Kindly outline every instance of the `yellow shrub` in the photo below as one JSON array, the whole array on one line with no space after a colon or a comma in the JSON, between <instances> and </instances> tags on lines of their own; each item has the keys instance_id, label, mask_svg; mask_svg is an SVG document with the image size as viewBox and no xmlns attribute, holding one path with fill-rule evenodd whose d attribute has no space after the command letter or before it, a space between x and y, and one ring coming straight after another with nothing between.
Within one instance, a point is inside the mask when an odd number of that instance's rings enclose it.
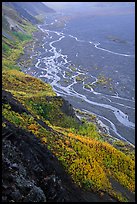
<instances>
[{"instance_id":1,"label":"yellow shrub","mask_svg":"<svg viewBox=\"0 0 137 204\"><path fill-rule=\"evenodd\" d=\"M38 131L38 128L36 124L32 124L28 126L28 129L31 130Z\"/></svg>"}]
</instances>

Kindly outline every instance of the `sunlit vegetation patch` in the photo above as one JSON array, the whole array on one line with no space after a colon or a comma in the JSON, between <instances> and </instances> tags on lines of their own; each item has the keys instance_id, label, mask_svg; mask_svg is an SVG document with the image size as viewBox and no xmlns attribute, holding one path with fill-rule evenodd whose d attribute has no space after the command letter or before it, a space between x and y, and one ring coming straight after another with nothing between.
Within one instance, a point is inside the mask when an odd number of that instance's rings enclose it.
<instances>
[{"instance_id":1,"label":"sunlit vegetation patch","mask_svg":"<svg viewBox=\"0 0 137 204\"><path fill-rule=\"evenodd\" d=\"M95 124L88 122L83 122L83 125L79 126L80 127L76 129L72 129L72 131L75 135L76 134L84 136L91 138L97 139L98 140L102 140L102 139L97 131Z\"/></svg>"},{"instance_id":2,"label":"sunlit vegetation patch","mask_svg":"<svg viewBox=\"0 0 137 204\"><path fill-rule=\"evenodd\" d=\"M86 77L83 75L79 75L75 77L76 81L79 82L83 82L84 81Z\"/></svg>"},{"instance_id":3,"label":"sunlit vegetation patch","mask_svg":"<svg viewBox=\"0 0 137 204\"><path fill-rule=\"evenodd\" d=\"M24 53L23 50L23 45L25 44L21 43L17 45L12 48L12 52L10 49L9 55L5 57L3 57L2 62L2 68L3 70L10 69L16 69L16 67L19 71L19 68L16 64L16 60L18 59L20 55Z\"/></svg>"},{"instance_id":4,"label":"sunlit vegetation patch","mask_svg":"<svg viewBox=\"0 0 137 204\"><path fill-rule=\"evenodd\" d=\"M111 135L98 131L99 129L100 131L100 127L98 125L98 120L96 116L96 115L86 112L84 112L78 109L75 109L76 114L82 118L80 119L84 122L85 121L95 122L93 123L96 124L97 131L101 139L101 140L106 141L111 144L117 149L124 153L124 154L129 155L131 159L135 160L135 152L134 147L129 144L126 142L113 137Z\"/></svg>"},{"instance_id":5,"label":"sunlit vegetation patch","mask_svg":"<svg viewBox=\"0 0 137 204\"><path fill-rule=\"evenodd\" d=\"M91 90L92 86L89 84L84 84L84 88Z\"/></svg>"},{"instance_id":6,"label":"sunlit vegetation patch","mask_svg":"<svg viewBox=\"0 0 137 204\"><path fill-rule=\"evenodd\" d=\"M34 114L44 120L48 120L52 123L50 124L59 125L63 127L77 127L77 123L73 117L67 116L62 112L61 108L63 104L63 102L61 98L57 97L55 99L56 94L55 93L50 85L45 83L39 79L33 77L16 70L9 70L7 71L3 71L3 89L4 89L11 92L20 102L22 102L25 107Z\"/></svg>"},{"instance_id":7,"label":"sunlit vegetation patch","mask_svg":"<svg viewBox=\"0 0 137 204\"><path fill-rule=\"evenodd\" d=\"M37 30L35 26L33 26L29 23L24 20L22 24L20 26L23 28L24 32L10 31L6 31L10 37L14 39L12 40L11 40L3 36L2 37L2 69L4 70L15 69L20 70L20 69L16 64L17 59L21 56L20 55L24 53L24 51L23 50L26 43L33 40L32 36L32 32L33 32ZM18 24L20 24L19 22Z\"/></svg>"},{"instance_id":8,"label":"sunlit vegetation patch","mask_svg":"<svg viewBox=\"0 0 137 204\"><path fill-rule=\"evenodd\" d=\"M36 78L29 75L27 75L22 72L15 70L7 70L9 71L4 70L2 74L3 79L2 82L3 83L2 86L3 88L11 92L16 96L21 98L22 95L27 98L28 97L39 96L43 95L50 96L54 96L56 95L54 91L53 93L52 87L48 84L45 83L39 79Z\"/></svg>"},{"instance_id":9,"label":"sunlit vegetation patch","mask_svg":"<svg viewBox=\"0 0 137 204\"><path fill-rule=\"evenodd\" d=\"M122 193L112 190L110 193L110 195L117 199L119 202L128 202L128 200L124 195L123 197Z\"/></svg>"},{"instance_id":10,"label":"sunlit vegetation patch","mask_svg":"<svg viewBox=\"0 0 137 204\"><path fill-rule=\"evenodd\" d=\"M79 109L75 109L76 114L84 118L85 117L89 119L90 119L90 120L95 122L96 118L97 119L96 115L90 113L84 112Z\"/></svg>"},{"instance_id":11,"label":"sunlit vegetation patch","mask_svg":"<svg viewBox=\"0 0 137 204\"><path fill-rule=\"evenodd\" d=\"M32 36L27 34L25 34L21 32L12 32L14 33L12 34L16 36L18 40L23 41L29 40L32 39Z\"/></svg>"},{"instance_id":12,"label":"sunlit vegetation patch","mask_svg":"<svg viewBox=\"0 0 137 204\"><path fill-rule=\"evenodd\" d=\"M102 75L99 75L98 78L97 82L96 83L98 84L105 85L109 84L110 85L112 84L110 82L113 80L110 78L108 78Z\"/></svg>"},{"instance_id":13,"label":"sunlit vegetation patch","mask_svg":"<svg viewBox=\"0 0 137 204\"><path fill-rule=\"evenodd\" d=\"M133 159L131 160L135 160L135 153L134 148L133 148L126 142L119 140L117 140L113 142L113 146L120 150L121 151L125 153L125 154L131 156L129 157Z\"/></svg>"},{"instance_id":14,"label":"sunlit vegetation patch","mask_svg":"<svg viewBox=\"0 0 137 204\"><path fill-rule=\"evenodd\" d=\"M47 133L46 129L41 126L41 125L36 122L33 116L24 112L25 113L20 114L12 110L11 106L8 104L4 104L2 108L2 112L4 117L10 122L12 123L17 127L19 127L24 128L24 129L29 131L30 132L31 132L41 139L44 137L46 142L46 137Z\"/></svg>"},{"instance_id":15,"label":"sunlit vegetation patch","mask_svg":"<svg viewBox=\"0 0 137 204\"><path fill-rule=\"evenodd\" d=\"M38 30L39 29L30 23L25 21L23 22L25 23L21 24L21 27L25 30L27 34L32 36L32 33Z\"/></svg>"},{"instance_id":16,"label":"sunlit vegetation patch","mask_svg":"<svg viewBox=\"0 0 137 204\"><path fill-rule=\"evenodd\" d=\"M57 97L44 97L40 96L42 97L32 97L26 100L25 101L26 106L29 110L32 113L38 116L38 118L42 119L43 121L47 121L47 120L51 123L49 124L56 125L62 127L74 127L74 128L78 127L78 124L75 119L70 116L68 116L62 112L61 107L62 109L63 102L61 98Z\"/></svg>"},{"instance_id":17,"label":"sunlit vegetation patch","mask_svg":"<svg viewBox=\"0 0 137 204\"><path fill-rule=\"evenodd\" d=\"M56 128L60 131L65 135L64 137L65 141L61 138L56 139L54 142L54 146L50 147L53 151L59 158L62 162L76 183L88 189L97 190L101 190L106 191L112 194L113 190L109 178L112 177L118 181L122 185L126 187L132 191L134 191L135 186L134 173L135 163L131 158L115 148L111 145L105 142L94 139L92 139L89 137L75 134L66 130L67 129Z\"/></svg>"},{"instance_id":18,"label":"sunlit vegetation patch","mask_svg":"<svg viewBox=\"0 0 137 204\"><path fill-rule=\"evenodd\" d=\"M4 52L9 53L10 49L10 48L6 43L2 42L2 52Z\"/></svg>"},{"instance_id":19,"label":"sunlit vegetation patch","mask_svg":"<svg viewBox=\"0 0 137 204\"><path fill-rule=\"evenodd\" d=\"M71 71L75 72L77 69L76 70L75 66L70 65L69 68Z\"/></svg>"},{"instance_id":20,"label":"sunlit vegetation patch","mask_svg":"<svg viewBox=\"0 0 137 204\"><path fill-rule=\"evenodd\" d=\"M45 83L39 79L33 77L16 70L10 70L6 71L3 71L3 89L7 89L6 90L11 92L20 102L22 102L25 107L34 114L44 120L48 120L52 123L50 124L59 125L63 127L77 127L77 123L73 117L67 116L62 112L61 108L63 104L63 102L61 98L57 97L55 99L56 94L55 93L50 85Z\"/></svg>"},{"instance_id":21,"label":"sunlit vegetation patch","mask_svg":"<svg viewBox=\"0 0 137 204\"><path fill-rule=\"evenodd\" d=\"M73 74L70 72L66 71L65 73L66 77L69 77Z\"/></svg>"},{"instance_id":22,"label":"sunlit vegetation patch","mask_svg":"<svg viewBox=\"0 0 137 204\"><path fill-rule=\"evenodd\" d=\"M12 47L14 49L16 47L14 41L12 41L3 36L2 37L2 55L4 58L5 54L9 53L8 54L11 54L12 50ZM7 56L9 55L5 55Z\"/></svg>"}]
</instances>

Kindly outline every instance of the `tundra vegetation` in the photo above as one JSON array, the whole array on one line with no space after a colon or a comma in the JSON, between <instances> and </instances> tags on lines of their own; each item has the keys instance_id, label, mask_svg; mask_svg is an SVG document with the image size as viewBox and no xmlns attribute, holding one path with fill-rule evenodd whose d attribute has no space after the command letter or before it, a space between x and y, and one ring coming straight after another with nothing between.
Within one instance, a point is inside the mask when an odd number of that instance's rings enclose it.
<instances>
[{"instance_id":1,"label":"tundra vegetation","mask_svg":"<svg viewBox=\"0 0 137 204\"><path fill-rule=\"evenodd\" d=\"M119 182L121 185L133 192L135 189L135 167L134 156L127 154L120 149L116 148L118 144L121 148L125 146L124 142L118 141L120 142L115 143L115 147L104 141L103 137L98 132L95 125L92 123L85 122L81 125L73 118L71 116L67 116L62 110L63 100L57 97L50 86L40 80L25 74L17 70L3 70L3 87L6 91L11 92L16 99L23 104L30 113L31 114L15 112L9 104L3 104L2 112L4 117L9 121L19 127L21 127L33 133L41 139L41 140L63 164L66 170L72 177L74 181L80 186L87 189L91 189L95 191L100 191L107 192L111 195L117 197L120 201L124 201L127 199L113 189L110 178L112 178ZM41 120L53 130L51 131L46 129L38 123L37 119Z\"/></svg>"}]
</instances>

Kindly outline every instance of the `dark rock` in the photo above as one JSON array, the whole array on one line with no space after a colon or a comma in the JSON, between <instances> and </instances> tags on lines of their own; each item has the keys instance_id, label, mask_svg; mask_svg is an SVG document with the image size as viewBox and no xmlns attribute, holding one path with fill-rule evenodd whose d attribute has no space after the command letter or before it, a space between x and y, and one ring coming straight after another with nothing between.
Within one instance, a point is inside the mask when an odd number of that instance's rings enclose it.
<instances>
[{"instance_id":1,"label":"dark rock","mask_svg":"<svg viewBox=\"0 0 137 204\"><path fill-rule=\"evenodd\" d=\"M14 201L20 201L22 197L22 196L19 190L14 191L16 192L12 192L10 196L11 196Z\"/></svg>"},{"instance_id":2,"label":"dark rock","mask_svg":"<svg viewBox=\"0 0 137 204\"><path fill-rule=\"evenodd\" d=\"M6 123L6 128L2 128L4 133L8 128L8 135L11 131L13 134L12 138L8 137L4 137L3 139L2 166L2 176L3 202L43 202L57 200L55 199L61 200L65 199L65 191L62 191L63 188L61 182L57 176L53 174L54 170L53 166L50 163L50 158L52 158L52 154L46 149L34 135L20 128L17 128L12 124L7 121L3 118ZM46 180L43 178L48 178ZM52 164L54 163L52 160Z\"/></svg>"},{"instance_id":3,"label":"dark rock","mask_svg":"<svg viewBox=\"0 0 137 204\"><path fill-rule=\"evenodd\" d=\"M19 169L19 166L15 163L13 163L11 166L11 168L16 169L14 170Z\"/></svg>"},{"instance_id":4,"label":"dark rock","mask_svg":"<svg viewBox=\"0 0 137 204\"><path fill-rule=\"evenodd\" d=\"M4 201L2 202L7 201L7 196L2 196L2 201Z\"/></svg>"},{"instance_id":5,"label":"dark rock","mask_svg":"<svg viewBox=\"0 0 137 204\"><path fill-rule=\"evenodd\" d=\"M46 198L42 190L38 187L34 186L30 191L23 201L24 202L35 202L33 201L38 202L46 202Z\"/></svg>"},{"instance_id":6,"label":"dark rock","mask_svg":"<svg viewBox=\"0 0 137 204\"><path fill-rule=\"evenodd\" d=\"M28 110L18 101L15 99L11 93L4 90L2 92L2 104L6 103L10 105L13 111L20 113L27 112L25 113L30 114Z\"/></svg>"}]
</instances>

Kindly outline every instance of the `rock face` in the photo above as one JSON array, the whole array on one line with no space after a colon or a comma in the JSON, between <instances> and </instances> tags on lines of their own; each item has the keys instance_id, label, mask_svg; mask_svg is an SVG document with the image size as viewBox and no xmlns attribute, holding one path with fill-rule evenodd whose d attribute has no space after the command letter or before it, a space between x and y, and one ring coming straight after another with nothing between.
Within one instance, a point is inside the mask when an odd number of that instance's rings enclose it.
<instances>
[{"instance_id":1,"label":"rock face","mask_svg":"<svg viewBox=\"0 0 137 204\"><path fill-rule=\"evenodd\" d=\"M62 186L61 181L55 173L55 168L52 164L52 159L55 159L52 155L47 149L46 147L42 145L38 139L34 135L27 132L21 129L16 127L5 120L6 126L3 130L2 135L3 135L2 150L3 148L2 155L2 187L3 191L2 196L2 201L7 202L39 202L54 201L58 201L62 202L65 198L64 190Z\"/></svg>"},{"instance_id":2,"label":"rock face","mask_svg":"<svg viewBox=\"0 0 137 204\"><path fill-rule=\"evenodd\" d=\"M70 116L76 120L79 124L82 124L81 120L79 120L79 119L76 115L73 107L69 102L62 97L60 96L54 96L54 101L61 101L62 103L61 110L65 115ZM50 101L52 97L46 97L46 100Z\"/></svg>"},{"instance_id":3,"label":"rock face","mask_svg":"<svg viewBox=\"0 0 137 204\"><path fill-rule=\"evenodd\" d=\"M75 112L72 105L66 100L61 97L59 98L62 98L63 104L61 108L62 112L66 113L65 114L74 118L77 120L79 119L77 118L76 117ZM80 123L80 120L79 121Z\"/></svg>"}]
</instances>

